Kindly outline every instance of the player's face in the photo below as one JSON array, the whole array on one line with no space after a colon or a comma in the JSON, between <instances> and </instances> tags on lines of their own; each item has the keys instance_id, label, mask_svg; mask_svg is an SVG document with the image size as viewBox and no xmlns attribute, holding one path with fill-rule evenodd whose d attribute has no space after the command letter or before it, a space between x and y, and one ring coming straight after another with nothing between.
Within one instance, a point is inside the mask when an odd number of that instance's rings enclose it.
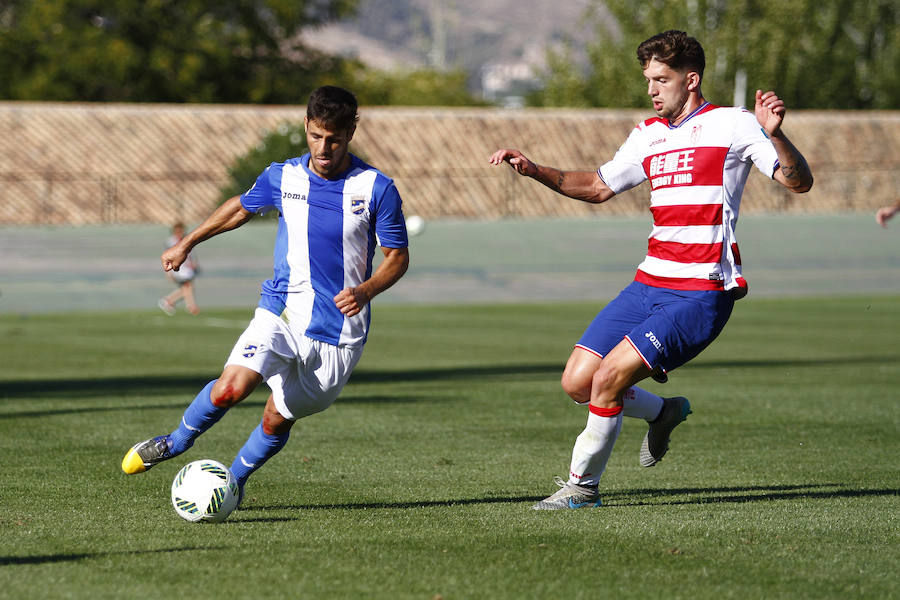
<instances>
[{"instance_id":1,"label":"player's face","mask_svg":"<svg viewBox=\"0 0 900 600\"><path fill-rule=\"evenodd\" d=\"M345 130L335 130L316 121L305 118L305 125L307 142L311 156L309 166L316 174L326 179L331 179L337 177L349 168L351 160L348 147L356 127Z\"/></svg>"},{"instance_id":2,"label":"player's face","mask_svg":"<svg viewBox=\"0 0 900 600\"><path fill-rule=\"evenodd\" d=\"M691 91L699 90L699 76L694 72L682 73L653 58L642 71L648 84L648 92L655 110L659 116L668 120L673 123L677 123L680 118L687 116L687 109Z\"/></svg>"}]
</instances>

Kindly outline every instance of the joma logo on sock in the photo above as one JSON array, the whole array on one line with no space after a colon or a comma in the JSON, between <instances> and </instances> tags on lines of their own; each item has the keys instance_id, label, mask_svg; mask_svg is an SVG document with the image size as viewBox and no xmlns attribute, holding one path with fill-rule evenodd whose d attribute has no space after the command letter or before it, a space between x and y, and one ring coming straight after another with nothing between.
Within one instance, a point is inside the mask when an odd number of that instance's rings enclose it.
<instances>
[{"instance_id":1,"label":"joma logo on sock","mask_svg":"<svg viewBox=\"0 0 900 600\"><path fill-rule=\"evenodd\" d=\"M662 344L653 332L649 331L649 332L645 333L645 337L650 340L652 344L656 347L656 349L661 351L663 348Z\"/></svg>"}]
</instances>

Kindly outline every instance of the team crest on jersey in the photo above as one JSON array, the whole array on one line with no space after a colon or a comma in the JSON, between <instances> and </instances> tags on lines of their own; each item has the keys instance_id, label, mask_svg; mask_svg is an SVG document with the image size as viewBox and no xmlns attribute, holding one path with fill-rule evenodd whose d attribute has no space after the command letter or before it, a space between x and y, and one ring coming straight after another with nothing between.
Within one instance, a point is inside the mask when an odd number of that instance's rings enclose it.
<instances>
[{"instance_id":1,"label":"team crest on jersey","mask_svg":"<svg viewBox=\"0 0 900 600\"><path fill-rule=\"evenodd\" d=\"M351 210L354 214L358 215L364 213L367 196L363 195L353 195L350 200L350 204Z\"/></svg>"},{"instance_id":2,"label":"team crest on jersey","mask_svg":"<svg viewBox=\"0 0 900 600\"><path fill-rule=\"evenodd\" d=\"M692 144L697 144L700 138L702 130L702 125L697 125L693 127L690 138Z\"/></svg>"}]
</instances>

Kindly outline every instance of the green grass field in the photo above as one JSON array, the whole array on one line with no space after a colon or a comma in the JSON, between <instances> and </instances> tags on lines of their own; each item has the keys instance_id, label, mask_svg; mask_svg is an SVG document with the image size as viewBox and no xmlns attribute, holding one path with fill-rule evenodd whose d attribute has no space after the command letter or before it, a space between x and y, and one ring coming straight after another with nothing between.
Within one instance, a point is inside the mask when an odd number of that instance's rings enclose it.
<instances>
[{"instance_id":1,"label":"green grass field","mask_svg":"<svg viewBox=\"0 0 900 600\"><path fill-rule=\"evenodd\" d=\"M555 490L552 477L566 473L573 440L585 425L585 408L573 405L559 389L558 377L573 342L598 308L597 304L542 304L487 306L377 306L367 353L341 399L330 410L298 423L286 448L251 479L243 507L222 525L191 524L177 518L169 502L170 482L182 464L205 456L229 463L260 415L266 392L258 391L201 438L189 453L138 476L125 476L118 465L132 443L173 429L192 396L216 374L251 312L217 310L194 319L180 314L171 320L153 313L0 316L4 352L0 383L0 598L692 598L900 598L900 403L900 296L831 298L743 300L719 341L662 386L651 382L646 387L664 395L689 395L695 412L674 434L670 453L657 468L641 469L637 455L645 424L628 418L601 486L605 507L589 511L535 512L530 504Z\"/></svg>"}]
</instances>

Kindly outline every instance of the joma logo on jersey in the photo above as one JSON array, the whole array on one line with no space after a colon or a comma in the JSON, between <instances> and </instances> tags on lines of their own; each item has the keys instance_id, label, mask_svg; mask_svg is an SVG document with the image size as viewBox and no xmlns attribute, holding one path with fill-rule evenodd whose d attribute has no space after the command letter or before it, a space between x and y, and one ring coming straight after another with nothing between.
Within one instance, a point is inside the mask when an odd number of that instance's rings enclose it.
<instances>
[{"instance_id":1,"label":"joma logo on jersey","mask_svg":"<svg viewBox=\"0 0 900 600\"><path fill-rule=\"evenodd\" d=\"M246 358L252 358L255 354L258 348L257 345L248 344L244 346L244 351L242 356Z\"/></svg>"},{"instance_id":2,"label":"joma logo on jersey","mask_svg":"<svg viewBox=\"0 0 900 600\"><path fill-rule=\"evenodd\" d=\"M650 340L656 349L662 351L663 348L662 344L655 334L651 331L645 332L645 337Z\"/></svg>"},{"instance_id":3,"label":"joma logo on jersey","mask_svg":"<svg viewBox=\"0 0 900 600\"><path fill-rule=\"evenodd\" d=\"M282 200L289 199L305 201L306 199L306 194L295 193L283 191Z\"/></svg>"}]
</instances>

